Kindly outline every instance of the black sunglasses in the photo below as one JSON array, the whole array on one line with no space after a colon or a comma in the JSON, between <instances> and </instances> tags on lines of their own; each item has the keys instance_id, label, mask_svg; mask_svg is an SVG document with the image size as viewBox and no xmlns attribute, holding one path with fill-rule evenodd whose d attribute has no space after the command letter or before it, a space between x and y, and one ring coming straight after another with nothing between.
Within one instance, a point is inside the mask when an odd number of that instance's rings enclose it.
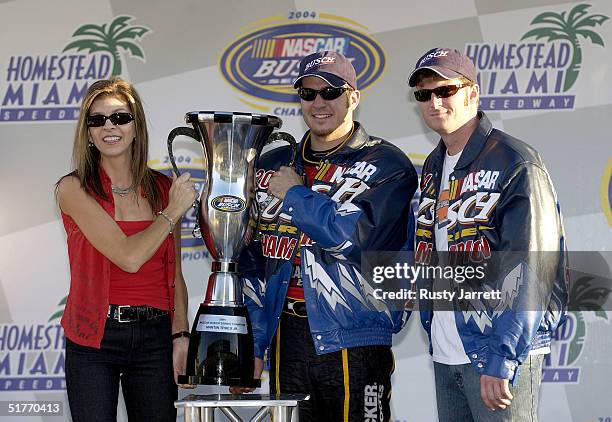
<instances>
[{"instance_id":1,"label":"black sunglasses","mask_svg":"<svg viewBox=\"0 0 612 422\"><path fill-rule=\"evenodd\" d=\"M471 84L460 84L458 85L449 85L441 86L431 89L421 89L414 92L415 99L420 102L425 102L430 100L433 92L438 98L446 98L450 97L454 95L461 89L468 86L471 86Z\"/></svg>"},{"instance_id":2,"label":"black sunglasses","mask_svg":"<svg viewBox=\"0 0 612 422\"><path fill-rule=\"evenodd\" d=\"M86 123L88 127L100 127L105 125L107 119L110 120L113 125L124 125L133 121L134 117L131 113L125 112L117 112L107 116L100 114L91 115L87 116L87 120Z\"/></svg>"},{"instance_id":3,"label":"black sunglasses","mask_svg":"<svg viewBox=\"0 0 612 422\"><path fill-rule=\"evenodd\" d=\"M299 87L297 92L300 98L305 101L314 101L318 93L324 100L330 101L336 99L342 95L346 91L350 89L347 87L327 87L320 90L317 90L310 88Z\"/></svg>"}]
</instances>

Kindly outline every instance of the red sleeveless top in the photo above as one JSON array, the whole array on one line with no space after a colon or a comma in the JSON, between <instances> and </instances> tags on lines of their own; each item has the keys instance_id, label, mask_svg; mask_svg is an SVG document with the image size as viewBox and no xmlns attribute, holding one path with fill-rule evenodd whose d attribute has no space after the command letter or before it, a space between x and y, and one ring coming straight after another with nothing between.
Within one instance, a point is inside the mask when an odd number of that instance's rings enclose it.
<instances>
[{"instance_id":1,"label":"red sleeveless top","mask_svg":"<svg viewBox=\"0 0 612 422\"><path fill-rule=\"evenodd\" d=\"M103 335L108 312L111 274L111 262L93 247L83 234L72 218L62 212L61 215L67 235L67 243L70 267L70 288L61 322L66 337L78 344L95 348L99 348ZM164 249L163 257L164 269L162 273L168 293L164 295L167 305L161 308L174 311L174 294L175 260L174 241L172 235L168 235L160 249ZM111 180L100 165L99 171L104 191L109 199L108 202L94 195L96 200L109 215L114 218L114 202L111 190ZM171 184L170 179L161 173L154 171L156 181L160 189L162 197L162 207L166 207L168 202L168 195Z\"/></svg>"},{"instance_id":2,"label":"red sleeveless top","mask_svg":"<svg viewBox=\"0 0 612 422\"><path fill-rule=\"evenodd\" d=\"M145 263L141 267L137 273L127 273L111 262L110 267L110 283L109 300L111 304L136 306L147 305L160 309L169 310L168 289L165 271L165 257L167 246L166 241L158 249L152 257ZM150 221L116 221L126 236L130 236L144 230L154 222Z\"/></svg>"}]
</instances>

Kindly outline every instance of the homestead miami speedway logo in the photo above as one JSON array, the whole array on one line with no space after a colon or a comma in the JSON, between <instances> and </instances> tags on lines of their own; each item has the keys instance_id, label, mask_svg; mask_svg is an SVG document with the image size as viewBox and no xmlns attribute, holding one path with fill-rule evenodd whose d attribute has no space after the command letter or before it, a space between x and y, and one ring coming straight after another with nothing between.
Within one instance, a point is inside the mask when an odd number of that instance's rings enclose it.
<instances>
[{"instance_id":1,"label":"homestead miami speedway logo","mask_svg":"<svg viewBox=\"0 0 612 422\"><path fill-rule=\"evenodd\" d=\"M379 79L385 69L385 55L380 45L372 38L363 32L366 28L347 19L323 13L305 12L297 14L293 12L286 18L281 17L265 19L254 24L254 29L243 35L228 46L224 51L219 62L220 71L228 83L249 99L240 98L244 103L261 111L282 115L300 115L296 104L299 100L293 86L293 82L298 75L299 63L302 58L314 52L328 50L341 53L351 60L357 74L357 85L360 90L366 89ZM288 103L291 107L273 107L265 105L265 102Z\"/></svg>"},{"instance_id":2,"label":"homestead miami speedway logo","mask_svg":"<svg viewBox=\"0 0 612 422\"><path fill-rule=\"evenodd\" d=\"M604 40L596 31L597 27L603 25L610 17L589 12L590 4L580 4L559 13L550 11L539 14L531 20L531 27L521 37L519 42L493 43L471 43L465 45L465 54L475 63L478 73L478 82L480 86L481 108L485 110L497 110L574 109L575 97L572 88L579 77L583 65L595 66L595 63L583 63L583 48L605 48Z\"/></svg>"},{"instance_id":3,"label":"homestead miami speedway logo","mask_svg":"<svg viewBox=\"0 0 612 422\"><path fill-rule=\"evenodd\" d=\"M130 56L144 61L144 53L137 41L151 30L147 27L130 24L132 16L120 16L103 25L85 24L76 29L72 35L73 40L64 47L61 53L10 56L4 63L0 63L1 68L5 69L3 78L5 82L0 87L0 122L56 121L77 120L80 104L89 86L97 80L121 75L123 68L121 52L127 52Z\"/></svg>"},{"instance_id":4,"label":"homestead miami speedway logo","mask_svg":"<svg viewBox=\"0 0 612 422\"><path fill-rule=\"evenodd\" d=\"M10 393L28 391L44 391L65 390L65 339L63 330L60 323L66 301L65 296L58 304L53 313L46 322L43 318L33 323L6 323L0 324L0 393Z\"/></svg>"}]
</instances>

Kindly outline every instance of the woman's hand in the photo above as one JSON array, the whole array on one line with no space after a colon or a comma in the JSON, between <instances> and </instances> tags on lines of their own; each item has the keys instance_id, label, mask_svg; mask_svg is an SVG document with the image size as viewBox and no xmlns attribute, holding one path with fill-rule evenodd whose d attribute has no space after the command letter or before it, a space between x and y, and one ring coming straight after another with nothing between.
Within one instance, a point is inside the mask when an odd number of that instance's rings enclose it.
<instances>
[{"instance_id":1,"label":"woman's hand","mask_svg":"<svg viewBox=\"0 0 612 422\"><path fill-rule=\"evenodd\" d=\"M198 193L194 183L191 180L191 176L189 172L185 172L181 176L177 177L173 173L173 181L169 193L169 204L164 212L175 221L179 219L192 205L197 197Z\"/></svg>"}]
</instances>

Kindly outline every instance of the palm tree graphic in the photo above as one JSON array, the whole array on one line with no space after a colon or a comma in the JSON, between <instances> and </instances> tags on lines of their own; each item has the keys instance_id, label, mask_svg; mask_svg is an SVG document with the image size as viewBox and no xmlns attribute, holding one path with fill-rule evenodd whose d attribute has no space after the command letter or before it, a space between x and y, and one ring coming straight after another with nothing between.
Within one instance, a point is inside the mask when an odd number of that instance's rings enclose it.
<instances>
[{"instance_id":1,"label":"palm tree graphic","mask_svg":"<svg viewBox=\"0 0 612 422\"><path fill-rule=\"evenodd\" d=\"M536 40L542 38L548 39L548 41L565 40L571 43L573 51L572 59L566 72L563 90L565 92L571 88L575 82L580 70L582 59L582 54L580 42L578 37L581 36L588 39L593 43L604 47L603 39L595 32L587 28L602 24L610 18L601 14L588 15L587 10L592 5L586 4L579 4L571 9L566 18L566 12L559 13L547 12L538 15L532 20L531 25L541 24L550 26L541 27L533 29L524 34L521 40L534 36Z\"/></svg>"},{"instance_id":2,"label":"palm tree graphic","mask_svg":"<svg viewBox=\"0 0 612 422\"><path fill-rule=\"evenodd\" d=\"M109 25L105 24L103 25L87 24L80 27L74 32L73 37L83 37L70 43L64 48L63 52L73 49L77 49L77 51L86 50L92 53L102 51L109 52L113 58L113 64L111 76L116 76L121 74L122 68L120 53L120 49L128 50L131 57L137 57L144 61L144 53L135 41L145 35L150 29L142 26L132 25L128 23L134 17L123 15L115 18Z\"/></svg>"},{"instance_id":3,"label":"palm tree graphic","mask_svg":"<svg viewBox=\"0 0 612 422\"><path fill-rule=\"evenodd\" d=\"M67 296L64 296L60 301L57 306L59 309L51 315L48 321L49 322L54 321L52 320L58 319L62 317L64 312L64 307L66 304Z\"/></svg>"},{"instance_id":4,"label":"palm tree graphic","mask_svg":"<svg viewBox=\"0 0 612 422\"><path fill-rule=\"evenodd\" d=\"M567 358L568 363L576 360L580 354L582 350L586 336L587 325L584 317L583 312L594 312L594 316L607 320L607 314L603 306L607 302L608 298L612 291L610 287L611 283L611 279L582 275L574 282L569 294L570 306L570 311L574 316L576 320L576 329L574 338L570 345Z\"/></svg>"}]
</instances>

